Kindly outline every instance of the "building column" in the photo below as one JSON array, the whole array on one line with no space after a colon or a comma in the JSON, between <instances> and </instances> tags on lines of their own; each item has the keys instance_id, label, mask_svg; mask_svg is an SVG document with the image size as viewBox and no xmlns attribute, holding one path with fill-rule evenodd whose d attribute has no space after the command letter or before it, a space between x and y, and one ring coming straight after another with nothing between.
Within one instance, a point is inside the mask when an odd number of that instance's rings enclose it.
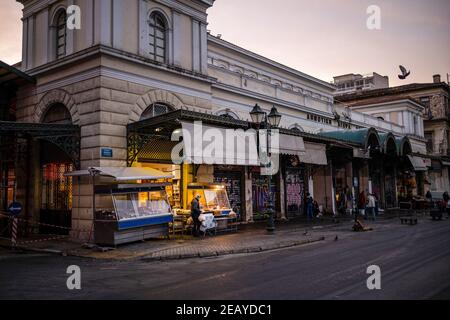
<instances>
[{"instance_id":1,"label":"building column","mask_svg":"<svg viewBox=\"0 0 450 320\"><path fill-rule=\"evenodd\" d=\"M333 164L331 160L329 162L329 176L331 180L331 204L332 214L335 215L336 215L337 212L336 207L336 196L335 181L335 177Z\"/></svg>"}]
</instances>

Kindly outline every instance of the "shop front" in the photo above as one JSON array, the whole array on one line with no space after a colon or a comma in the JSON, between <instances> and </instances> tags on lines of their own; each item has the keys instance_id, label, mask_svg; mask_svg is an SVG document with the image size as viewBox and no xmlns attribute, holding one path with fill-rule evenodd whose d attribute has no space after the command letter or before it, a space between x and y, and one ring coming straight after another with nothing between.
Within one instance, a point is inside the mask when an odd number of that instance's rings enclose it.
<instances>
[{"instance_id":1,"label":"shop front","mask_svg":"<svg viewBox=\"0 0 450 320\"><path fill-rule=\"evenodd\" d=\"M179 110L160 116L144 120L128 125L128 165L135 167L150 167L166 172L173 172L174 178L170 182L174 191L168 190L170 202L174 211L185 212L190 210L189 188L193 184L222 185L226 192L230 208L241 221L250 221L249 214L256 220L265 218L270 194L274 195L276 212L284 211L286 203L290 216L303 214L305 192L307 187L305 163L301 164L299 156L305 156L305 146L301 136L286 129L281 130L280 143L278 148L272 149L272 155L279 155L280 170L271 177L261 173L261 169L258 157L256 130L247 130L252 127L249 122L183 110ZM235 144L224 143L219 145L223 152L204 152L211 149L211 139L205 142L201 139L212 132L225 137L231 132L226 129L233 129L238 132L234 139ZM173 155L180 156L182 164L174 164ZM299 166L292 161L289 166L285 160L294 156ZM200 136L196 126L200 120L202 123ZM171 141L174 133L183 140ZM200 148L192 141L202 141ZM286 189L288 193L286 202L284 195ZM313 158L309 163L315 163Z\"/></svg>"},{"instance_id":2,"label":"shop front","mask_svg":"<svg viewBox=\"0 0 450 320\"><path fill-rule=\"evenodd\" d=\"M286 205L286 214L287 218L297 217L305 215L305 201L308 188L307 184L306 167L304 163L301 163L297 156L284 156L282 159L284 176Z\"/></svg>"},{"instance_id":3,"label":"shop front","mask_svg":"<svg viewBox=\"0 0 450 320\"><path fill-rule=\"evenodd\" d=\"M173 173L173 179L168 180L167 192L169 201L175 213L187 219L190 215L190 205L195 193L202 195L202 206L205 213L214 215L216 219L231 215L233 219L241 221L248 220L245 215L251 211L246 200L245 186L249 168L259 165L256 148L256 133L247 131L249 127L248 122L184 110L179 110L164 115L148 119L129 125L128 131L129 151L129 165L135 167L151 168ZM204 137L210 134L215 136L228 138L226 129L234 129L231 143L215 139L204 141ZM174 134L178 141L171 141ZM157 134L148 134L156 130Z\"/></svg>"},{"instance_id":4,"label":"shop front","mask_svg":"<svg viewBox=\"0 0 450 320\"><path fill-rule=\"evenodd\" d=\"M270 181L269 176L261 174L261 170L260 167L252 167L251 171L252 181L252 192L253 214L253 218L255 221L265 219L265 215L269 204L269 198L270 194L273 196L275 208L279 208L279 187L277 184Z\"/></svg>"}]
</instances>

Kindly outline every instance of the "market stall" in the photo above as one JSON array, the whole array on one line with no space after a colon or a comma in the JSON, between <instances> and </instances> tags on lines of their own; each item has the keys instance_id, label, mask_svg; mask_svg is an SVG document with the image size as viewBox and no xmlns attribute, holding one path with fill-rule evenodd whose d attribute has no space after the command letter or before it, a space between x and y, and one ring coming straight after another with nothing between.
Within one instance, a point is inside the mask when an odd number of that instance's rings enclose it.
<instances>
[{"instance_id":1,"label":"market stall","mask_svg":"<svg viewBox=\"0 0 450 320\"><path fill-rule=\"evenodd\" d=\"M166 191L167 184L163 180L172 178L172 176L151 168L91 168L87 170L72 172L66 175L73 176L91 176L93 185L93 203L95 243L103 245L116 245L169 235L169 223L173 221L172 209L169 203Z\"/></svg>"},{"instance_id":2,"label":"market stall","mask_svg":"<svg viewBox=\"0 0 450 320\"><path fill-rule=\"evenodd\" d=\"M226 188L226 186L222 184L201 184L198 183L194 184L189 184L187 190L187 200L189 205L197 194L201 196L200 202L200 206L203 214L207 215L210 214L214 215L214 219L217 223L217 227L215 231L221 232L222 231L237 231L237 226L238 216L231 208ZM180 216L190 216L191 212L189 207L183 210L175 210L175 213Z\"/></svg>"}]
</instances>

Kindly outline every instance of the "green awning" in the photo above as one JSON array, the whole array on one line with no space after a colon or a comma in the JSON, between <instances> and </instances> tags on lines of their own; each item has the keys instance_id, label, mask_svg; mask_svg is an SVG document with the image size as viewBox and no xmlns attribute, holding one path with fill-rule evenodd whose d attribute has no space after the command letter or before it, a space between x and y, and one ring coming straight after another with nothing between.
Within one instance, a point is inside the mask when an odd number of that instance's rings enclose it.
<instances>
[{"instance_id":1,"label":"green awning","mask_svg":"<svg viewBox=\"0 0 450 320\"><path fill-rule=\"evenodd\" d=\"M380 139L377 131L373 128L362 128L364 129L352 130L345 130L319 133L320 136L331 138L355 145L366 149L370 146L371 139L375 139L378 146L380 145Z\"/></svg>"},{"instance_id":2,"label":"green awning","mask_svg":"<svg viewBox=\"0 0 450 320\"><path fill-rule=\"evenodd\" d=\"M398 155L403 156L410 154L412 154L412 149L411 144L408 137L404 137L402 138L398 138L397 137L396 142L398 153Z\"/></svg>"},{"instance_id":3,"label":"green awning","mask_svg":"<svg viewBox=\"0 0 450 320\"><path fill-rule=\"evenodd\" d=\"M397 146L397 140L393 134L391 133L380 133L379 136L380 140L380 144L384 153L391 153L399 154L399 150Z\"/></svg>"}]
</instances>

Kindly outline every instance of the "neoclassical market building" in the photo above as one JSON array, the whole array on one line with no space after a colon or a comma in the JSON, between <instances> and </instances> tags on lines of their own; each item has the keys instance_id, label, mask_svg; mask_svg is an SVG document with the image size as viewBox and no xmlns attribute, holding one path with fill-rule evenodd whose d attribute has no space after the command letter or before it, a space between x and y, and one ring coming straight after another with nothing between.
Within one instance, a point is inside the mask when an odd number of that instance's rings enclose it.
<instances>
[{"instance_id":1,"label":"neoclassical market building","mask_svg":"<svg viewBox=\"0 0 450 320\"><path fill-rule=\"evenodd\" d=\"M268 187L258 165L230 166L220 162L214 165L194 164L174 165L169 157L174 143L170 141L171 133L185 124L200 121L211 127L245 129L253 128L249 113L256 103L268 112L275 105L282 116L280 149L281 169L271 190L276 194L276 207L279 219L304 215L304 196L309 191L326 213L337 213L336 195L342 188L354 194L366 189L378 194L382 208L394 208L410 196L425 193L423 173L427 149L423 137L423 106L410 100L399 101L392 117L402 117L401 125L351 110L334 103L335 86L249 51L208 33L207 10L214 4L214 0L59 0L20 0L23 5L23 49L22 62L13 66L0 64L1 152L1 183L0 210L4 210L14 197L24 205L23 218L70 228L73 239L87 239L92 225L92 188L87 178L70 178L63 175L71 170L93 167L149 167L174 173L172 194L179 193L171 205L187 207L185 188L191 182L226 183L232 205L238 211L243 222L251 222L266 206L262 193ZM72 30L66 27L67 7L74 4L81 8L81 30ZM38 231L47 232L42 226Z\"/></svg>"}]
</instances>

